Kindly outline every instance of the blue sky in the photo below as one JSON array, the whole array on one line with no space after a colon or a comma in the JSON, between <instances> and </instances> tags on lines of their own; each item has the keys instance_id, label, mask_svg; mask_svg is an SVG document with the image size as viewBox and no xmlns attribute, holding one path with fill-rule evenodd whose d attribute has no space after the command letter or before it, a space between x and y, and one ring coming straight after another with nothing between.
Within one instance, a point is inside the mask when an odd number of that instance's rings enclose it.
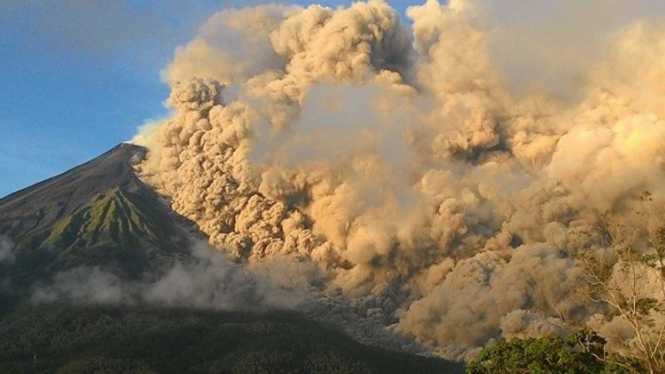
<instances>
[{"instance_id":1,"label":"blue sky","mask_svg":"<svg viewBox=\"0 0 665 374\"><path fill-rule=\"evenodd\" d=\"M0 131L3 141L0 150L0 197L67 170L98 155L133 136L137 127L147 119L163 116L166 111L162 104L169 90L160 80L160 71L170 57L174 48L188 41L207 17L224 6L238 6L249 2L236 0L199 0L186 2L178 0L0 0L0 49L4 54L0 61ZM401 12L420 1L388 1ZM324 0L316 2L333 7L351 2ZM312 2L296 1L304 5Z\"/></svg>"}]
</instances>

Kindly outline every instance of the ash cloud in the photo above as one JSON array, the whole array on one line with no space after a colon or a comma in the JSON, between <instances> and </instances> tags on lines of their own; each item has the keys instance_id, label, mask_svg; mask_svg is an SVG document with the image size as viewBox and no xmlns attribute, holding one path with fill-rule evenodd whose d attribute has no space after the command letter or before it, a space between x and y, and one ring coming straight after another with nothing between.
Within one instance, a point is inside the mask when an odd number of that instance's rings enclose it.
<instances>
[{"instance_id":1,"label":"ash cloud","mask_svg":"<svg viewBox=\"0 0 665 374\"><path fill-rule=\"evenodd\" d=\"M665 139L662 86L665 81L663 20L622 14L612 27L594 30L584 42L598 43L596 58L582 68L568 66L567 55L547 57L548 65L530 47L514 54L502 46L500 14L493 20L491 10L483 1L455 0L446 5L433 0L407 10L413 26L403 25L397 12L385 1L371 0L343 8L266 6L218 13L210 18L194 41L179 49L163 74L173 91L169 102L175 113L147 136L150 150L147 160L138 167L143 179L171 199L173 209L198 224L213 246L256 267L268 268L275 263L307 264L316 276L300 278L282 273L286 279L301 279L310 294L340 295L347 305L376 305L364 311L389 329L450 356L464 355L502 335L523 336L554 330L552 319L584 319L576 296L581 271L571 256L575 250L596 250L593 240L584 239L607 209L631 215L639 205L638 192L650 190L656 203L663 202ZM536 65L524 75L528 82L514 82L513 67ZM559 87L546 87L554 77L576 95L562 95ZM615 14L609 10L587 24L603 24ZM259 20L268 26L259 30L252 26ZM539 69L552 71L552 76L541 76ZM520 25L508 31L523 33ZM563 70L548 67L559 62Z\"/></svg>"},{"instance_id":2,"label":"ash cloud","mask_svg":"<svg viewBox=\"0 0 665 374\"><path fill-rule=\"evenodd\" d=\"M609 0L602 3L586 0L542 1L535 3L523 0L510 0L499 3L485 0L479 0L480 4L486 9L484 20L490 30L490 43L495 63L502 68L511 89L523 94L539 89L546 89L557 95L571 100L579 99L579 88L595 65L602 59L607 58L608 45L622 28L629 27L636 19L651 20L657 19L665 13L665 6L662 2L653 0L640 0L628 2L620 0Z\"/></svg>"}]
</instances>

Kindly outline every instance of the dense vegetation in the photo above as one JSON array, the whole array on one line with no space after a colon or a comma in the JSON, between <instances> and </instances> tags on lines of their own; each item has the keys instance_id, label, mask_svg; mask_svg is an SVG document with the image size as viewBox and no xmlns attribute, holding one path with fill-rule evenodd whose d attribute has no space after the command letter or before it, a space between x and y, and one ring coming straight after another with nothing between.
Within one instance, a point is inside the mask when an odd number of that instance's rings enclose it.
<instances>
[{"instance_id":1,"label":"dense vegetation","mask_svg":"<svg viewBox=\"0 0 665 374\"><path fill-rule=\"evenodd\" d=\"M629 362L620 357L609 356L604 352L605 340L593 332L581 331L572 335L566 340L559 336L552 336L541 338L503 340L492 346L484 349L479 355L467 368L467 374L515 374L519 373L542 374L626 374L639 371L639 365L633 362Z\"/></svg>"},{"instance_id":2,"label":"dense vegetation","mask_svg":"<svg viewBox=\"0 0 665 374\"><path fill-rule=\"evenodd\" d=\"M24 306L5 312L0 321L0 373L340 373L453 373L462 371L460 366L441 360L398 353L365 346L334 330L325 328L296 315L282 313L258 316L249 314L136 308L91 308L52 305L48 306Z\"/></svg>"}]
</instances>

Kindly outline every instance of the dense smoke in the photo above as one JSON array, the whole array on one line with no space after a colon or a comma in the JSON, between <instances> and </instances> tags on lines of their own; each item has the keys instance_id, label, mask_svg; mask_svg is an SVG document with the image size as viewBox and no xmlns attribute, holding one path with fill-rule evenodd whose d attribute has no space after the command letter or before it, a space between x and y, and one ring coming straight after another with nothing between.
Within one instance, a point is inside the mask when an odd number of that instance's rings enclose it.
<instances>
[{"instance_id":1,"label":"dense smoke","mask_svg":"<svg viewBox=\"0 0 665 374\"><path fill-rule=\"evenodd\" d=\"M573 251L598 249L588 234L605 211L632 212L639 205L638 193L649 189L658 203L664 192L665 102L665 24L654 19L624 19L579 43L594 43L590 62L572 67L567 59L554 76L515 82L514 67L538 65L542 55L528 61L528 47L511 57L501 43L521 28L506 29L483 1L453 0L446 6L434 0L407 10L413 26L407 26L385 1L371 0L345 8L265 6L240 10L224 10L210 18L193 41L178 49L163 74L173 91L167 102L175 114L136 138L151 149L147 159L139 168L143 179L171 198L174 210L197 223L212 245L264 272L280 263L297 264L308 269L305 275L281 271L284 281L334 299L337 295L352 305L370 305L362 312L398 333L437 348L443 356L461 355L498 337L522 337L561 331L559 321L583 317L577 288L581 272L572 256ZM549 38L535 32L531 42ZM564 86L549 85L559 75ZM532 68L525 77L539 74Z\"/></svg>"}]
</instances>

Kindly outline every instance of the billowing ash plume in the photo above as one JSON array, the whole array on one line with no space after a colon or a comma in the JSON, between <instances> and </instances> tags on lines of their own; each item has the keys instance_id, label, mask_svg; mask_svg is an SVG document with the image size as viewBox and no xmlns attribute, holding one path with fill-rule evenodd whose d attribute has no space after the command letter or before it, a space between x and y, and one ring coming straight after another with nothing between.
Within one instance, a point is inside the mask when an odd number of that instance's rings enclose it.
<instances>
[{"instance_id":1,"label":"billowing ash plume","mask_svg":"<svg viewBox=\"0 0 665 374\"><path fill-rule=\"evenodd\" d=\"M173 88L168 102L175 114L140 139L150 146L149 158L138 168L144 179L170 198L176 211L197 223L214 246L265 271L278 262L311 266L307 278L281 273L287 282L302 282L327 295L341 294L351 303L373 299L365 315L375 315L394 331L440 349L441 354L450 356L481 346L499 336L525 336L559 331L557 321L578 317L580 301L574 291L582 273L571 256L573 250L596 248L585 236L607 209L630 213L637 205L639 191L652 190L655 201L662 201L664 185L665 125L664 65L665 23L654 21L627 22L606 35L607 44L587 66L573 69L575 95L552 94L546 85L525 87L517 94L501 66L492 52L502 45L481 1L453 0L448 6L432 0L408 10L412 28L401 22L398 13L382 0L371 0L343 8L266 6L240 10L225 10L211 17L191 43L178 49L163 75Z\"/></svg>"}]
</instances>

